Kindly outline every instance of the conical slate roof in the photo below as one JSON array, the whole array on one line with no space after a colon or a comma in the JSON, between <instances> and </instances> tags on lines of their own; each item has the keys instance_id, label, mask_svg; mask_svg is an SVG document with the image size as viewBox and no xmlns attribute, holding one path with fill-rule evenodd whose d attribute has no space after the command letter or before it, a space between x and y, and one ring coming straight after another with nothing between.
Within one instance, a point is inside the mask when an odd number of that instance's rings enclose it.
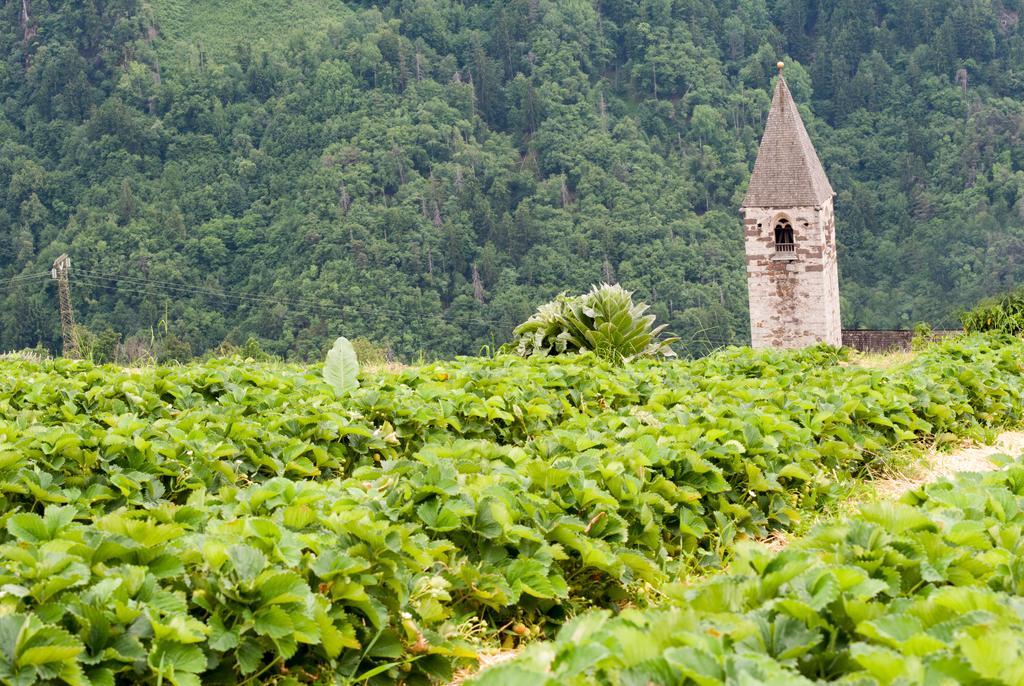
<instances>
[{"instance_id":1,"label":"conical slate roof","mask_svg":"<svg viewBox=\"0 0 1024 686\"><path fill-rule=\"evenodd\" d=\"M757 159L742 207L776 207L817 206L835 195L808 135L785 79L780 76L774 95Z\"/></svg>"}]
</instances>

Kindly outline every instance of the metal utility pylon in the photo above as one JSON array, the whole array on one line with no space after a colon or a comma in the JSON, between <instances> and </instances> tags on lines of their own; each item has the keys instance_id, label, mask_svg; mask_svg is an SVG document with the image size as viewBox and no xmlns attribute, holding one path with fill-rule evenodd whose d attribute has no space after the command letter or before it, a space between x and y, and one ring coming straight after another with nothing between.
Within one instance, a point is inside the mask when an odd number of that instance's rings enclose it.
<instances>
[{"instance_id":1,"label":"metal utility pylon","mask_svg":"<svg viewBox=\"0 0 1024 686\"><path fill-rule=\"evenodd\" d=\"M57 281L63 343L63 356L74 359L79 356L77 332L75 328L74 315L71 301L69 280L71 265L70 257L66 254L62 254L54 261L50 276Z\"/></svg>"}]
</instances>

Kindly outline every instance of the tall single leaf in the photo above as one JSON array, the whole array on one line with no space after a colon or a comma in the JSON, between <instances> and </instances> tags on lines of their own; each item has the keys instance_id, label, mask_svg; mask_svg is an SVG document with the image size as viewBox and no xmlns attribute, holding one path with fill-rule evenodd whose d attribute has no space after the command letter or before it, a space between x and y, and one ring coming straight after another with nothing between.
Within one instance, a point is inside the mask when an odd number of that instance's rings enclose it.
<instances>
[{"instance_id":1,"label":"tall single leaf","mask_svg":"<svg viewBox=\"0 0 1024 686\"><path fill-rule=\"evenodd\" d=\"M357 357L351 342L346 337L339 337L327 355L323 370L323 377L326 382L333 387L337 395L343 395L351 392L359 386L358 376L359 368Z\"/></svg>"}]
</instances>

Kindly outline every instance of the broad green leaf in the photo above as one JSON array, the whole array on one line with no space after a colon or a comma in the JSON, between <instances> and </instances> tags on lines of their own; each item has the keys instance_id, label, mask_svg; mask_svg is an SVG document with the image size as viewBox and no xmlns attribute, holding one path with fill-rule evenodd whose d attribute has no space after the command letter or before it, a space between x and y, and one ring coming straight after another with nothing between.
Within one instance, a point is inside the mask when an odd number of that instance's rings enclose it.
<instances>
[{"instance_id":1,"label":"broad green leaf","mask_svg":"<svg viewBox=\"0 0 1024 686\"><path fill-rule=\"evenodd\" d=\"M983 677L1007 684L1024 684L1024 639L1018 631L1004 629L997 631L986 631L977 636L966 636L960 639L959 646L975 671Z\"/></svg>"},{"instance_id":2,"label":"broad green leaf","mask_svg":"<svg viewBox=\"0 0 1024 686\"><path fill-rule=\"evenodd\" d=\"M205 641L210 629L196 618L181 614L176 614L162 620L150 617L150 623L153 630L155 639L162 642L193 643L199 643Z\"/></svg>"},{"instance_id":3,"label":"broad green leaf","mask_svg":"<svg viewBox=\"0 0 1024 686\"><path fill-rule=\"evenodd\" d=\"M231 561L236 574L242 581L252 581L267 565L267 558L262 552L248 545L233 545L228 549L227 554Z\"/></svg>"},{"instance_id":4,"label":"broad green leaf","mask_svg":"<svg viewBox=\"0 0 1024 686\"><path fill-rule=\"evenodd\" d=\"M336 394L341 395L349 393L359 386L358 374L359 366L355 351L350 341L344 337L339 337L335 342L332 348L327 354L323 369L324 380L334 388Z\"/></svg>"},{"instance_id":5,"label":"broad green leaf","mask_svg":"<svg viewBox=\"0 0 1024 686\"><path fill-rule=\"evenodd\" d=\"M70 660L74 658L82 652L83 648L81 645L48 645L38 647L28 648L18 656L17 661L19 665L41 665L56 662L62 662Z\"/></svg>"},{"instance_id":6,"label":"broad green leaf","mask_svg":"<svg viewBox=\"0 0 1024 686\"><path fill-rule=\"evenodd\" d=\"M851 647L851 654L856 662L860 664L865 670L869 674L885 684L890 684L902 678L909 683L919 683L924 671L920 658L904 656L897 652L888 648L857 643Z\"/></svg>"},{"instance_id":7,"label":"broad green leaf","mask_svg":"<svg viewBox=\"0 0 1024 686\"><path fill-rule=\"evenodd\" d=\"M259 580L259 592L264 603L268 605L294 603L303 602L309 595L310 591L308 586L300 576L292 572L282 572L267 576L263 575Z\"/></svg>"},{"instance_id":8,"label":"broad green leaf","mask_svg":"<svg viewBox=\"0 0 1024 686\"><path fill-rule=\"evenodd\" d=\"M256 671L261 665L263 660L263 656L266 651L255 638L244 638L238 646L235 653L241 674L250 674Z\"/></svg>"},{"instance_id":9,"label":"broad green leaf","mask_svg":"<svg viewBox=\"0 0 1024 686\"><path fill-rule=\"evenodd\" d=\"M215 650L223 652L237 647L239 643L239 636L236 630L226 628L219 615L213 615L209 621L209 646Z\"/></svg>"},{"instance_id":10,"label":"broad green leaf","mask_svg":"<svg viewBox=\"0 0 1024 686\"><path fill-rule=\"evenodd\" d=\"M183 672L195 674L203 672L207 665L206 657L201 649L194 645L188 645L172 642L156 642L149 655L148 662L152 668L160 673L170 676L175 672Z\"/></svg>"},{"instance_id":11,"label":"broad green leaf","mask_svg":"<svg viewBox=\"0 0 1024 686\"><path fill-rule=\"evenodd\" d=\"M506 577L513 590L539 598L565 597L567 593L565 583L559 576L551 573L539 560L519 558L511 563L506 572Z\"/></svg>"},{"instance_id":12,"label":"broad green leaf","mask_svg":"<svg viewBox=\"0 0 1024 686\"><path fill-rule=\"evenodd\" d=\"M11 534L21 540L31 543L39 543L50 539L50 535L46 525L41 517L33 513L20 513L12 516L7 520L6 527Z\"/></svg>"},{"instance_id":13,"label":"broad green leaf","mask_svg":"<svg viewBox=\"0 0 1024 686\"><path fill-rule=\"evenodd\" d=\"M257 634L264 635L268 635L275 639L279 639L289 635L293 632L294 627L288 613L283 609L276 606L262 608L255 615L254 627Z\"/></svg>"}]
</instances>

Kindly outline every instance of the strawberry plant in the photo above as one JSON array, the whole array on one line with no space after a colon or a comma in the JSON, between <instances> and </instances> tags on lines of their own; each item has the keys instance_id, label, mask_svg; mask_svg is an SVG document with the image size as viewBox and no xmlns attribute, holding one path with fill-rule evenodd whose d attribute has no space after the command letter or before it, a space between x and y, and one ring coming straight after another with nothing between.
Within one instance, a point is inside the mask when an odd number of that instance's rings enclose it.
<instances>
[{"instance_id":1,"label":"strawberry plant","mask_svg":"<svg viewBox=\"0 0 1024 686\"><path fill-rule=\"evenodd\" d=\"M364 380L339 397L316 370L238 361L127 370L78 362L1 361L0 390L0 617L20 617L17 633L46 628L60 649L19 659L18 647L5 648L0 683L43 681L180 684L280 680L428 683L446 679L453 665L475 654L465 628L474 623L504 637L557 629L567 617L587 609L640 601L693 568L718 569L747 538L792 528L845 493L843 482L869 468L878 455L942 435L967 435L986 427L1019 422L1024 405L1023 343L977 337L940 344L906 366L879 371L845 365L840 353L824 348L795 352L732 350L693 362L636 361L622 368L588 355L527 359L506 356L438 363Z\"/></svg>"},{"instance_id":2,"label":"strawberry plant","mask_svg":"<svg viewBox=\"0 0 1024 686\"><path fill-rule=\"evenodd\" d=\"M1024 585L1020 574L1024 517L1024 462L1017 462L1001 473L963 475L907 495L900 503L872 503L850 520L826 524L785 551L773 554L757 548L746 549L735 561L732 572L690 587L664 588L669 600L657 609L585 613L565 625L554 642L531 646L518 658L486 671L470 683L480 686L631 683L662 684L892 684L903 683L1018 684L1024 677Z\"/></svg>"}]
</instances>

